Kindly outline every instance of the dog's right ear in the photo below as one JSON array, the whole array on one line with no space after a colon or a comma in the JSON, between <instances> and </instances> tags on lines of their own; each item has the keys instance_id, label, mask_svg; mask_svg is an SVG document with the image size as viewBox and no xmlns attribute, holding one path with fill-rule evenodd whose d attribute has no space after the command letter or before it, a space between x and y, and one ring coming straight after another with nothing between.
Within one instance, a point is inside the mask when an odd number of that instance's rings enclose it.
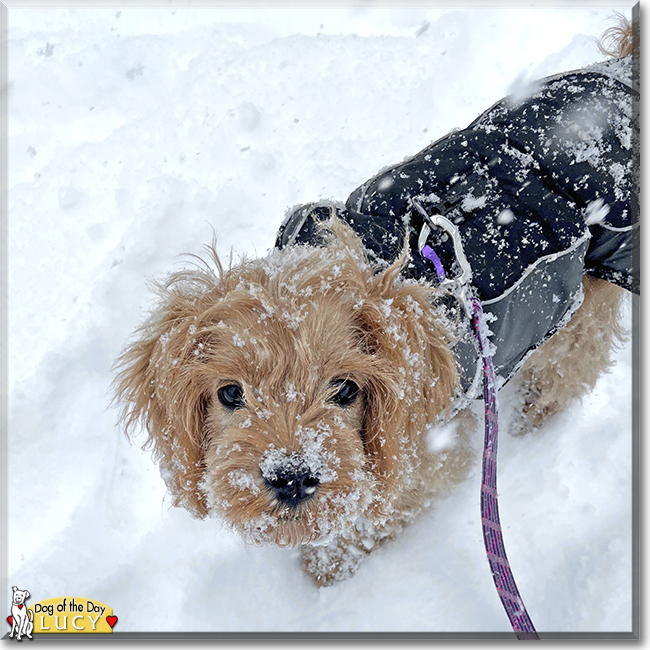
<instances>
[{"instance_id":1,"label":"dog's right ear","mask_svg":"<svg viewBox=\"0 0 650 650\"><path fill-rule=\"evenodd\" d=\"M203 425L209 403L209 392L203 378L200 350L202 345L197 336L195 325L199 299L177 291L167 291L160 306L146 325L138 333L141 337L126 348L116 362L117 375L114 384L114 402L122 405L121 421L128 437L140 425L144 425L149 436L143 447L153 447L153 456L160 466L161 473L176 506L185 506L194 516L203 517L208 513L205 499L198 487L204 468L204 450Z\"/></svg>"}]
</instances>

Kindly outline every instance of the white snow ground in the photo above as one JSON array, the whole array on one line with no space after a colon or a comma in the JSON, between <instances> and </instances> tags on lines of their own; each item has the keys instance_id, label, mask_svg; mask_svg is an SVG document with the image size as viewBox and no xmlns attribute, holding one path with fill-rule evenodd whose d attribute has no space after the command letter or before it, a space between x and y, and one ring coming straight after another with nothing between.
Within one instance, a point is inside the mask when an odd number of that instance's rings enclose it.
<instances>
[{"instance_id":1,"label":"white snow ground","mask_svg":"<svg viewBox=\"0 0 650 650\"><path fill-rule=\"evenodd\" d=\"M463 127L494 102L526 81L603 59L594 42L614 10L632 6L624 2L611 7L491 8L127 8L9 8L9 294L8 577L2 588L29 588L33 602L56 596L87 596L111 605L123 631L509 631L483 552L478 505L479 469L399 538L373 554L353 579L318 591L300 570L298 551L247 547L213 521L197 521L164 501L165 487L147 454L125 440L108 405L112 363L152 303L146 279L164 275L218 233L219 251L264 255L288 206L323 198L345 199L354 188L384 166L413 154L454 127ZM587 398L534 434L520 439L501 435L499 489L506 546L520 590L539 631L629 631L631 627L631 345L617 352L616 365Z\"/></svg>"}]
</instances>

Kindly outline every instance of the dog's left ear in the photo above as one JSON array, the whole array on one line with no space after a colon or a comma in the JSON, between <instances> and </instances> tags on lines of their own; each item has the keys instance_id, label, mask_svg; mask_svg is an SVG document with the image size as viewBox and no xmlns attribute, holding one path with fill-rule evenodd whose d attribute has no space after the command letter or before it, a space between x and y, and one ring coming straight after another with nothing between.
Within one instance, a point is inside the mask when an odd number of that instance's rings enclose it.
<instances>
[{"instance_id":1,"label":"dog's left ear","mask_svg":"<svg viewBox=\"0 0 650 650\"><path fill-rule=\"evenodd\" d=\"M456 363L450 349L451 335L449 323L435 307L436 290L416 283L408 284L398 280L401 264L397 263L384 272L373 277L366 298L356 312L362 347L372 357L375 370L368 378L365 397L366 403L363 430L364 445L376 472L382 476L380 483L387 492L385 501L390 501L391 485L403 479L404 473L424 453L426 425L432 423L450 406L457 391L458 377Z\"/></svg>"},{"instance_id":2,"label":"dog's left ear","mask_svg":"<svg viewBox=\"0 0 650 650\"><path fill-rule=\"evenodd\" d=\"M384 321L381 328L389 336L383 340L383 347L391 347L402 357L402 366L409 377L406 387L412 391L411 400L415 403L421 401L422 409L431 422L450 406L457 390L459 380L456 362L451 351L451 345L455 337L454 328L439 302L441 295L439 290L426 285L404 282L399 279L404 260L399 260L385 271L374 278L374 286L371 292L375 301L379 300Z\"/></svg>"},{"instance_id":3,"label":"dog's left ear","mask_svg":"<svg viewBox=\"0 0 650 650\"><path fill-rule=\"evenodd\" d=\"M204 438L203 427L209 402L209 391L202 381L200 350L201 346L193 326L197 308L197 301L179 293L168 296L141 332L141 339L127 347L115 364L119 371L115 381L115 401L124 405L121 419L127 436L142 422L149 433L144 447L153 446L153 455L160 467L161 473L176 506L185 506L194 516L203 517L208 513L205 499L198 486L204 471Z\"/></svg>"}]
</instances>

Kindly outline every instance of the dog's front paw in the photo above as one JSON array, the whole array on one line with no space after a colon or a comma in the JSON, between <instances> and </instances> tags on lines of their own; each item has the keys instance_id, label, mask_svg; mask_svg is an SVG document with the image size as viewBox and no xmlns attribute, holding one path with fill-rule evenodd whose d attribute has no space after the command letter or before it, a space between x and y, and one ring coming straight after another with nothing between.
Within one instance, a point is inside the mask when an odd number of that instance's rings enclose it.
<instances>
[{"instance_id":1,"label":"dog's front paw","mask_svg":"<svg viewBox=\"0 0 650 650\"><path fill-rule=\"evenodd\" d=\"M356 571L363 560L369 553L372 548L368 542L347 540L338 538L326 546L308 546L304 547L302 555L304 569L313 579L317 586L324 587L351 577Z\"/></svg>"}]
</instances>

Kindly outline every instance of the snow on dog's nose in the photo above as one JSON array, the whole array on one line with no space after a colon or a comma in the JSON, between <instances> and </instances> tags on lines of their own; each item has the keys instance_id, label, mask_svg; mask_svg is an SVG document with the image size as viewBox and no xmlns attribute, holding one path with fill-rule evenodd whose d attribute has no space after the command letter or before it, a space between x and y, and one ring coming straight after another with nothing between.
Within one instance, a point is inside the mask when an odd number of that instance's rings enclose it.
<instances>
[{"instance_id":1,"label":"snow on dog's nose","mask_svg":"<svg viewBox=\"0 0 650 650\"><path fill-rule=\"evenodd\" d=\"M277 457L269 462L269 458L265 459L260 465L265 484L277 501L284 505L295 507L309 498L315 493L320 483L317 473L312 470L302 457L295 455Z\"/></svg>"},{"instance_id":2,"label":"snow on dog's nose","mask_svg":"<svg viewBox=\"0 0 650 650\"><path fill-rule=\"evenodd\" d=\"M310 470L306 467L302 468L290 468L280 469L276 472L274 478L265 478L265 483L277 500L283 504L294 507L301 503L313 495L316 491L320 482L318 478L312 474Z\"/></svg>"}]
</instances>

